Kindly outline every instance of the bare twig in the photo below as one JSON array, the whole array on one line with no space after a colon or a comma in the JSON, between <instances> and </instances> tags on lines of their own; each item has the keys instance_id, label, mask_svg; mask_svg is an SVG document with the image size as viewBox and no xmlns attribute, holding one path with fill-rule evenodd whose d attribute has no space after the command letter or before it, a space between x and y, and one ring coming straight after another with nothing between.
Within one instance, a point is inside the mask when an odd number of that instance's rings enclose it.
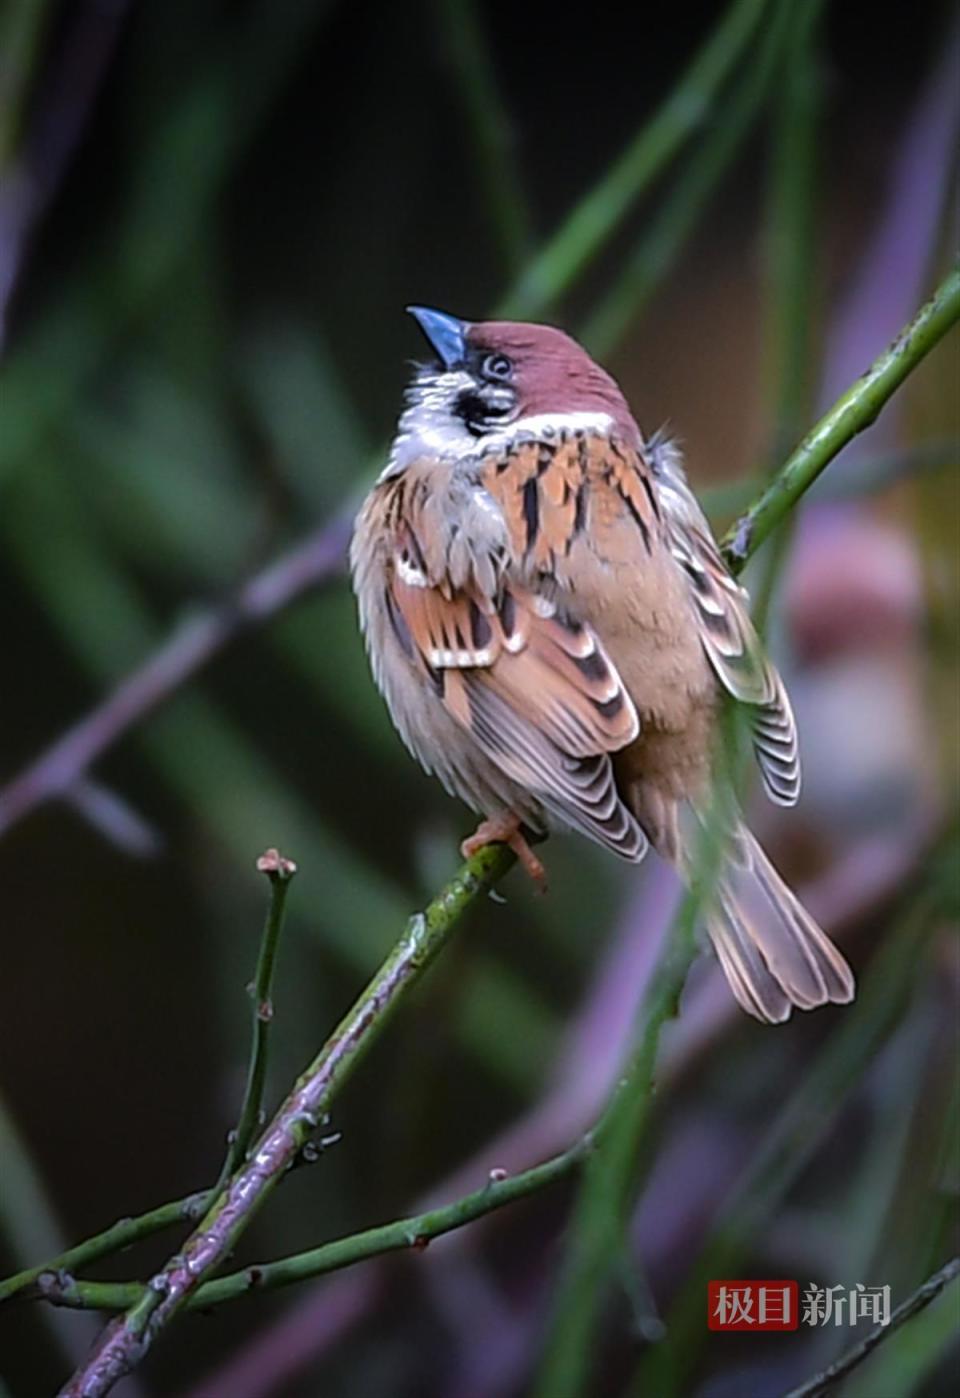
<instances>
[{"instance_id":1,"label":"bare twig","mask_svg":"<svg viewBox=\"0 0 960 1398\"><path fill-rule=\"evenodd\" d=\"M575 1172L590 1152L592 1141L589 1133L568 1150L513 1177L493 1169L483 1187L450 1204L366 1230L272 1262L255 1264L203 1284L190 1298L187 1308L204 1310L236 1299L255 1291L270 1290L320 1276L393 1251L424 1249L432 1240L472 1222L516 1200L532 1195ZM55 1305L84 1310L122 1310L138 1304L147 1289L139 1283L106 1283L77 1280L67 1272L44 1270L25 1294L27 1298L42 1298Z\"/></svg>"},{"instance_id":2,"label":"bare twig","mask_svg":"<svg viewBox=\"0 0 960 1398\"><path fill-rule=\"evenodd\" d=\"M390 1022L402 1002L451 935L465 909L512 866L513 854L503 846L487 846L474 855L424 911L412 917L401 939L308 1068L303 1073L256 1144L252 1154L224 1186L189 1239L151 1281L133 1306L106 1328L91 1355L62 1390L62 1398L100 1398L139 1363L163 1329L222 1262L326 1115L337 1093Z\"/></svg>"},{"instance_id":3,"label":"bare twig","mask_svg":"<svg viewBox=\"0 0 960 1398\"><path fill-rule=\"evenodd\" d=\"M783 1398L819 1398L857 1367L881 1344L902 1325L927 1306L953 1281L960 1275L960 1257L955 1257L924 1282L909 1298L893 1311L888 1324L878 1326L836 1361L804 1383L788 1392Z\"/></svg>"},{"instance_id":4,"label":"bare twig","mask_svg":"<svg viewBox=\"0 0 960 1398\"><path fill-rule=\"evenodd\" d=\"M123 1218L104 1230L45 1262L0 1281L0 1305L12 1299L33 1294L34 1285L42 1274L66 1274L127 1248L144 1239L177 1223L192 1222L200 1218L213 1200L213 1190L205 1190L171 1201L139 1216Z\"/></svg>"},{"instance_id":5,"label":"bare twig","mask_svg":"<svg viewBox=\"0 0 960 1398\"><path fill-rule=\"evenodd\" d=\"M257 868L270 880L270 901L264 925L254 979L250 987L253 1023L250 1060L243 1102L236 1129L232 1136L217 1189L221 1189L235 1169L246 1159L253 1137L262 1124L261 1115L266 1073L268 1044L273 1016L272 987L278 944L283 925L286 899L290 884L296 873L296 863L282 856L276 849L270 849L257 860Z\"/></svg>"}]
</instances>

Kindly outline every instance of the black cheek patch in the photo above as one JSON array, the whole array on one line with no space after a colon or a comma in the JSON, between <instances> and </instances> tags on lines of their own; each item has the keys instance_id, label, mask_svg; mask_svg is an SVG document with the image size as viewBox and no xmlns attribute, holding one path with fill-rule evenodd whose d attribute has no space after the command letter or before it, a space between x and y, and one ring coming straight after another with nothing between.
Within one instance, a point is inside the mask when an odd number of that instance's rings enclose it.
<instances>
[{"instance_id":1,"label":"black cheek patch","mask_svg":"<svg viewBox=\"0 0 960 1398\"><path fill-rule=\"evenodd\" d=\"M469 432L475 436L483 436L485 416L487 411L483 400L477 392L471 389L466 389L459 394L454 405L454 415L462 421Z\"/></svg>"}]
</instances>

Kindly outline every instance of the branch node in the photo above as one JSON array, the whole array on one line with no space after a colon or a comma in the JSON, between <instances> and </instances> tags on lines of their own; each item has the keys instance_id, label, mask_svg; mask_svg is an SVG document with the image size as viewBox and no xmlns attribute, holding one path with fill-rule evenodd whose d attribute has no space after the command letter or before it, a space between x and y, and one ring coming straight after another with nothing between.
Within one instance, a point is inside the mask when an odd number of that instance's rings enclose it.
<instances>
[{"instance_id":1,"label":"branch node","mask_svg":"<svg viewBox=\"0 0 960 1398\"><path fill-rule=\"evenodd\" d=\"M60 1268L43 1271L37 1276L35 1285L39 1295L45 1299L54 1302L59 1301L74 1281L72 1274L65 1269Z\"/></svg>"}]
</instances>

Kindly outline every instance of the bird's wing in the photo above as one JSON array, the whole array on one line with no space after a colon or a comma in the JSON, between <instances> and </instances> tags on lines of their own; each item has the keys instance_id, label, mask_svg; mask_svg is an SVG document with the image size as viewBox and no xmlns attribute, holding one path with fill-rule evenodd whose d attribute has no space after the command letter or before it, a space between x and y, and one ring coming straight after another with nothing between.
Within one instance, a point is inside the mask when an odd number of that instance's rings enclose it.
<instances>
[{"instance_id":1,"label":"bird's wing","mask_svg":"<svg viewBox=\"0 0 960 1398\"><path fill-rule=\"evenodd\" d=\"M427 557L436 555L419 540L416 509L406 511L397 533L395 564L388 571L387 612L401 647L420 666L445 706L498 768L536 797L546 810L568 825L629 860L638 861L646 850L646 837L618 796L610 755L636 738L640 727L633 703L595 632L569 614L543 590L503 575L492 596L471 577L454 586L449 576L431 567Z\"/></svg>"},{"instance_id":2,"label":"bird's wing","mask_svg":"<svg viewBox=\"0 0 960 1398\"><path fill-rule=\"evenodd\" d=\"M754 749L769 797L780 805L794 805L800 791L800 766L797 735L791 704L780 675L767 656L750 618L747 594L727 570L706 519L688 487L676 449L670 443L654 440L649 449L670 548L688 582L702 646L720 682L733 697L755 709L751 722Z\"/></svg>"}]
</instances>

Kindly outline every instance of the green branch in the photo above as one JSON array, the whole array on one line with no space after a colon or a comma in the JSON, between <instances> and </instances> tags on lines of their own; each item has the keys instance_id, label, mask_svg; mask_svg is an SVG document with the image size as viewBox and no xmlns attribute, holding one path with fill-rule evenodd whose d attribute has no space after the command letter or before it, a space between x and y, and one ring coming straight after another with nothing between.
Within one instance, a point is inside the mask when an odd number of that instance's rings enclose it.
<instances>
[{"instance_id":1,"label":"green branch","mask_svg":"<svg viewBox=\"0 0 960 1398\"><path fill-rule=\"evenodd\" d=\"M193 1222L200 1218L214 1198L213 1190L205 1190L169 1202L136 1217L123 1218L104 1230L39 1265L26 1269L0 1281L0 1305L14 1299L38 1295L35 1284L41 1275L59 1273L65 1275L115 1253L122 1251L160 1231L179 1223Z\"/></svg>"},{"instance_id":2,"label":"green branch","mask_svg":"<svg viewBox=\"0 0 960 1398\"><path fill-rule=\"evenodd\" d=\"M799 444L765 492L735 524L721 542L729 567L736 573L785 518L838 452L874 422L892 394L960 318L960 268L954 268L930 299L863 376L845 392Z\"/></svg>"},{"instance_id":3,"label":"green branch","mask_svg":"<svg viewBox=\"0 0 960 1398\"><path fill-rule=\"evenodd\" d=\"M424 1249L429 1242L567 1177L578 1168L592 1147L589 1134L567 1151L513 1177L503 1176L493 1170L485 1186L453 1203L369 1229L274 1262L252 1265L204 1284L190 1297L188 1308L202 1310L228 1302L255 1291L270 1290L317 1277L392 1251ZM80 1281L62 1272L44 1271L27 1295L71 1308L110 1311L126 1309L138 1303L146 1290L141 1283L105 1283Z\"/></svg>"},{"instance_id":4,"label":"green branch","mask_svg":"<svg viewBox=\"0 0 960 1398\"><path fill-rule=\"evenodd\" d=\"M296 864L272 848L257 860L257 869L268 877L270 884L270 901L262 935L254 980L251 986L253 1027L250 1059L244 1097L237 1127L230 1142L221 1177L216 1188L220 1189L232 1173L246 1158L255 1134L262 1124L262 1105L266 1074L269 1037L273 1018L272 985L279 939L283 925L287 891L296 871Z\"/></svg>"},{"instance_id":5,"label":"green branch","mask_svg":"<svg viewBox=\"0 0 960 1398\"><path fill-rule=\"evenodd\" d=\"M423 912L413 915L399 941L329 1039L295 1084L258 1141L251 1155L219 1191L192 1234L122 1316L109 1323L84 1364L62 1390L63 1398L101 1398L140 1362L157 1337L215 1269L219 1268L329 1111L337 1095L392 1020L400 1006L448 940L466 909L511 867L515 856L503 845L489 845L477 852Z\"/></svg>"}]
</instances>

